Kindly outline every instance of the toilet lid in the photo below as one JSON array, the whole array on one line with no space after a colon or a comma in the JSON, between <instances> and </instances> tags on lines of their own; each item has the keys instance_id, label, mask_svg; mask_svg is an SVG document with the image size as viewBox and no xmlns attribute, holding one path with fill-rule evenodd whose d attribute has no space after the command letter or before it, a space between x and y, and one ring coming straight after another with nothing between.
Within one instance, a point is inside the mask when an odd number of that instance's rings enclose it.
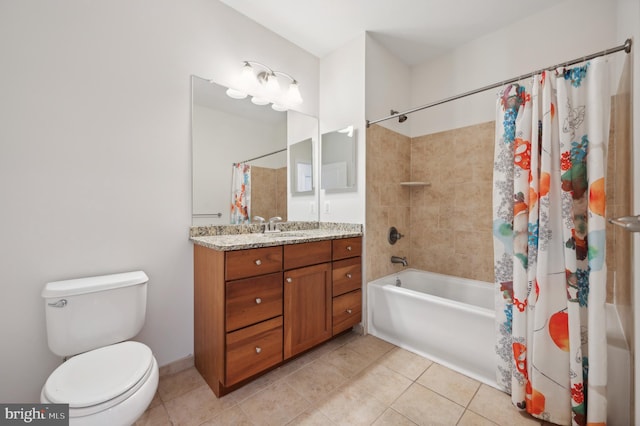
<instances>
[{"instance_id":1,"label":"toilet lid","mask_svg":"<svg viewBox=\"0 0 640 426\"><path fill-rule=\"evenodd\" d=\"M138 342L128 341L87 352L71 358L58 367L49 377L44 386L44 391L48 400L53 403L67 403L72 408L79 408L99 404L119 396L134 386L142 379L153 363L153 356L151 350L145 345Z\"/></svg>"}]
</instances>

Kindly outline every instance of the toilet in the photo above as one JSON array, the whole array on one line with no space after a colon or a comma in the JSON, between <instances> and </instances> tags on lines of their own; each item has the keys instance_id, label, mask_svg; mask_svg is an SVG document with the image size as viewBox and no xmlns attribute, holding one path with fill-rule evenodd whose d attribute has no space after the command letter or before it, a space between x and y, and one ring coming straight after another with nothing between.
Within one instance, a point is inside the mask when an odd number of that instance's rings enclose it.
<instances>
[{"instance_id":1,"label":"toilet","mask_svg":"<svg viewBox=\"0 0 640 426\"><path fill-rule=\"evenodd\" d=\"M139 333L145 320L148 276L142 271L129 272L46 283L42 293L45 302L46 322L48 345L52 352L67 359L48 378L41 391L41 403L69 403L69 425L131 425L145 412L157 390L159 373L157 362L150 348L140 342L128 341Z\"/></svg>"}]
</instances>

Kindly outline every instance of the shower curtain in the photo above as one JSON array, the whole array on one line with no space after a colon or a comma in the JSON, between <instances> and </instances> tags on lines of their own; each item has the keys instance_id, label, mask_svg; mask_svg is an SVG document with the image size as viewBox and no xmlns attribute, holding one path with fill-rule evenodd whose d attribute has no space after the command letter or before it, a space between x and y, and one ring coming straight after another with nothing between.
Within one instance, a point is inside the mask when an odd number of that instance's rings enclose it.
<instances>
[{"instance_id":1,"label":"shower curtain","mask_svg":"<svg viewBox=\"0 0 640 426\"><path fill-rule=\"evenodd\" d=\"M232 167L231 203L230 220L231 224L241 224L250 223L251 211L251 166L246 163L234 163Z\"/></svg>"},{"instance_id":2,"label":"shower curtain","mask_svg":"<svg viewBox=\"0 0 640 426\"><path fill-rule=\"evenodd\" d=\"M498 385L510 394L514 405L536 417L561 425L606 425L606 348L605 308L606 296L605 230L605 177L610 109L608 65L605 59L599 58L581 66L544 72L534 77L532 85L509 85L500 93L496 110L496 139L494 165L493 219L497 327Z\"/></svg>"}]
</instances>

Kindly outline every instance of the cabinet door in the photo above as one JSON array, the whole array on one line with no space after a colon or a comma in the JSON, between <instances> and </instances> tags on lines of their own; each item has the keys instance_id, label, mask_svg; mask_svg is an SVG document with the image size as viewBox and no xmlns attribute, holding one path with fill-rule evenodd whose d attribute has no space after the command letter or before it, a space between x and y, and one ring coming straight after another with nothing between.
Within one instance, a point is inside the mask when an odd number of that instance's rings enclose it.
<instances>
[{"instance_id":1,"label":"cabinet door","mask_svg":"<svg viewBox=\"0 0 640 426\"><path fill-rule=\"evenodd\" d=\"M285 359L295 355L320 343L330 338L332 334L332 305L331 276L331 263L327 263L286 271L284 277L284 355Z\"/></svg>"}]
</instances>

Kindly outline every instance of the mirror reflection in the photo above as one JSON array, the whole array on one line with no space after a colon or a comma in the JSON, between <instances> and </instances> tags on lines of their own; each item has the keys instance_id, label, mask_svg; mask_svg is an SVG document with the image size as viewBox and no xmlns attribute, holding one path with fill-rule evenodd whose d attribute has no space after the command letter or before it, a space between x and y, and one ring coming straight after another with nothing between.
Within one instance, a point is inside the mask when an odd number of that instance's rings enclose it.
<instances>
[{"instance_id":1,"label":"mirror reflection","mask_svg":"<svg viewBox=\"0 0 640 426\"><path fill-rule=\"evenodd\" d=\"M248 223L256 216L268 218L279 216L284 220L318 220L315 208L312 215L308 204L290 203L291 192L287 184L290 174L287 165L289 141L317 140L317 119L294 111L284 112L275 111L267 106L254 105L249 99L232 99L227 96L225 87L196 76L192 76L192 181L193 189L192 212L192 225L197 226ZM312 186L311 190L301 192L315 202L317 195ZM311 182L315 171L312 159Z\"/></svg>"},{"instance_id":2,"label":"mirror reflection","mask_svg":"<svg viewBox=\"0 0 640 426\"><path fill-rule=\"evenodd\" d=\"M321 139L321 188L326 191L331 192L337 192L352 191L356 190L356 133L352 125L348 127L332 132L322 134Z\"/></svg>"},{"instance_id":3,"label":"mirror reflection","mask_svg":"<svg viewBox=\"0 0 640 426\"><path fill-rule=\"evenodd\" d=\"M313 172L313 168L312 139L310 138L291 145L289 149L291 177L291 192L293 196L312 194L314 189Z\"/></svg>"}]
</instances>

